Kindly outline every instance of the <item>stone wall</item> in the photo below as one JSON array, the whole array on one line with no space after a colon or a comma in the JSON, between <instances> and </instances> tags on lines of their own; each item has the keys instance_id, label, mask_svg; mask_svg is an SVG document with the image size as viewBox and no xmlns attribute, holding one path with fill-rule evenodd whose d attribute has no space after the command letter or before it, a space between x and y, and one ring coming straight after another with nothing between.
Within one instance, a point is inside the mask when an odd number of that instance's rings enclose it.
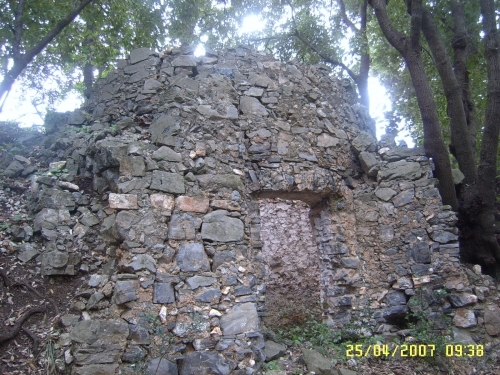
<instances>
[{"instance_id":1,"label":"stone wall","mask_svg":"<svg viewBox=\"0 0 500 375\"><path fill-rule=\"evenodd\" d=\"M45 239L45 248L40 250L43 275L88 273L88 288L79 293L70 313L61 319L68 332L60 345L74 374L151 372L160 367L164 373L197 374L212 372L218 374L253 374L264 359L261 317L271 324L279 324L281 319L268 304L266 291L288 286L323 308L323 317L333 325L355 320L369 333L396 334L397 325L408 312L412 299L420 301L426 314L440 325L448 314L456 327L472 327L470 339L489 341L500 333L498 293L489 277L460 265L454 213L441 202L432 173L433 164L420 149L397 148L389 141L375 142L372 121L354 98L351 84L333 78L327 67L282 63L243 47L194 58L191 48L156 53L145 49L132 50L129 59L118 62L118 69L97 83L86 111L76 111L70 116L69 127L50 137L37 157L51 167L48 173L33 178L32 209L36 215L34 230ZM289 225L282 217L296 218Z\"/></svg>"}]
</instances>

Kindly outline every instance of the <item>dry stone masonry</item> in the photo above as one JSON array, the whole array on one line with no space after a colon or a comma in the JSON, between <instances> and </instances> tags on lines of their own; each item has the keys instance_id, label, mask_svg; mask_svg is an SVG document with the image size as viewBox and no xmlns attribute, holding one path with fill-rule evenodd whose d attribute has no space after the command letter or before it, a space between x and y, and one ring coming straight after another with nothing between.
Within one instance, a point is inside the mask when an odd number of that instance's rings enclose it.
<instances>
[{"instance_id":1,"label":"dry stone masonry","mask_svg":"<svg viewBox=\"0 0 500 375\"><path fill-rule=\"evenodd\" d=\"M50 136L36 157L48 166L48 172L33 175L31 207L35 215L33 231L44 237L44 248L24 248L18 257L25 262L38 256L42 275L85 275L86 288L79 291L69 313L60 318L64 330L57 347L64 352L65 366L73 374L253 374L266 358L263 331L280 325L286 318L283 302L293 294L298 310L318 306L332 327L349 321L358 322L368 334L396 335L397 327L415 304L440 326L448 315L458 336L470 341L494 342L500 333L498 293L491 278L460 264L454 212L442 204L432 173L433 165L421 149L397 148L389 138L378 143L374 137L373 123L362 106L357 103L351 83L334 79L326 66L283 63L243 47L194 57L192 48L173 49L160 54L143 48L132 51L128 60L118 61L118 68L96 84L86 111L76 111ZM8 169L11 176L34 173L21 159ZM20 238L34 234L20 230Z\"/></svg>"}]
</instances>

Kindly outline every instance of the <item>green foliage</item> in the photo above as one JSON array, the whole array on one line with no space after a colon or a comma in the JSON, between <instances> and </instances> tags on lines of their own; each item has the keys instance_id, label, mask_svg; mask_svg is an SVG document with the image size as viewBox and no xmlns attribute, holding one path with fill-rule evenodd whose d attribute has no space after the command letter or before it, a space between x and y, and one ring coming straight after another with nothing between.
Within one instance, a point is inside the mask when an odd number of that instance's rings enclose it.
<instances>
[{"instance_id":1,"label":"green foliage","mask_svg":"<svg viewBox=\"0 0 500 375\"><path fill-rule=\"evenodd\" d=\"M263 366L264 370L267 371L279 370L281 369L279 365L276 361L269 361L271 362L264 363Z\"/></svg>"}]
</instances>

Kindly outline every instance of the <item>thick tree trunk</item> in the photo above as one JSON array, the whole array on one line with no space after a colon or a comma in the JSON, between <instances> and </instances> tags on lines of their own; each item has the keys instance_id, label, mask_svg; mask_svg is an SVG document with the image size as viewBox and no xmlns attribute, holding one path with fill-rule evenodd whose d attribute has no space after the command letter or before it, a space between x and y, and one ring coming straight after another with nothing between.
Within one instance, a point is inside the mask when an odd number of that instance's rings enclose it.
<instances>
[{"instance_id":1,"label":"thick tree trunk","mask_svg":"<svg viewBox=\"0 0 500 375\"><path fill-rule=\"evenodd\" d=\"M460 169L465 174L464 183L470 185L475 184L476 176L476 166L474 156L470 142L465 113L462 98L462 88L455 76L450 58L447 53L445 45L441 37L440 32L432 16L428 10L424 10L423 15L422 30L431 50L442 84L447 102L448 110L451 144L451 150L458 162Z\"/></svg>"},{"instance_id":2,"label":"thick tree trunk","mask_svg":"<svg viewBox=\"0 0 500 375\"><path fill-rule=\"evenodd\" d=\"M494 0L481 0L481 11L483 20L484 44L486 58L488 82L487 87L487 102L483 135L477 181L477 196L482 208L474 229L473 238L485 245L490 252L490 256L495 260L495 270L500 272L500 247L497 241L495 231L496 196L495 181L497 169L497 157L500 126L500 42L496 22Z\"/></svg>"},{"instance_id":3,"label":"thick tree trunk","mask_svg":"<svg viewBox=\"0 0 500 375\"><path fill-rule=\"evenodd\" d=\"M9 92L12 86L15 81L28 65L55 37L59 35L64 28L71 23L86 6L90 4L93 0L82 0L67 16L58 22L54 28L33 47L26 52L25 54L16 56L14 54L14 65L5 75L3 80L0 84L0 101L7 92ZM19 37L16 33L15 43L19 43L19 45L14 46L14 50L21 50L20 46L21 30L18 31ZM18 24L22 27L22 21Z\"/></svg>"},{"instance_id":4,"label":"thick tree trunk","mask_svg":"<svg viewBox=\"0 0 500 375\"><path fill-rule=\"evenodd\" d=\"M467 30L465 21L464 0L453 0L450 2L454 23L454 36L451 43L454 53L453 71L459 84L462 89L462 99L467 125L469 135L469 139L475 160L476 146L476 141L477 125L475 119L475 106L471 95L469 77L469 73L467 69L468 47Z\"/></svg>"},{"instance_id":5,"label":"thick tree trunk","mask_svg":"<svg viewBox=\"0 0 500 375\"><path fill-rule=\"evenodd\" d=\"M420 0L412 0L408 2L409 10L411 15L410 36L406 36L402 34L392 26L387 13L385 0L370 0L370 4L374 10L379 24L387 40L401 55L404 59L412 79L412 83L415 89L424 129L424 147L428 156L432 157L435 165L435 175L439 180L439 190L444 204L450 205L455 211L459 208L451 172L451 165L441 132L441 128L436 106L425 70L421 54L420 33L422 22L422 5Z\"/></svg>"}]
</instances>

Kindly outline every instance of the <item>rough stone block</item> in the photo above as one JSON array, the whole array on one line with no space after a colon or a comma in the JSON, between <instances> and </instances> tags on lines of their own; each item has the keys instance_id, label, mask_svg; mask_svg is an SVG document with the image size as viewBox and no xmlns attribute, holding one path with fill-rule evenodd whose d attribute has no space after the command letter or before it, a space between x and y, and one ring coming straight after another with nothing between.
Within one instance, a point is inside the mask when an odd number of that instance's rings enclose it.
<instances>
[{"instance_id":1,"label":"rough stone block","mask_svg":"<svg viewBox=\"0 0 500 375\"><path fill-rule=\"evenodd\" d=\"M150 188L156 190L177 194L181 194L185 193L184 179L181 174L165 172L158 170L153 171L153 176Z\"/></svg>"},{"instance_id":2,"label":"rough stone block","mask_svg":"<svg viewBox=\"0 0 500 375\"><path fill-rule=\"evenodd\" d=\"M198 198L186 196L181 196L175 199L175 204L177 208L181 211L191 212L206 213L209 208L209 198Z\"/></svg>"},{"instance_id":3,"label":"rough stone block","mask_svg":"<svg viewBox=\"0 0 500 375\"><path fill-rule=\"evenodd\" d=\"M187 244L183 244L181 245L176 257L177 264L182 272L188 272L209 271L210 265L208 257L201 243L189 243Z\"/></svg>"},{"instance_id":4,"label":"rough stone block","mask_svg":"<svg viewBox=\"0 0 500 375\"><path fill-rule=\"evenodd\" d=\"M153 303L161 304L166 303L175 303L175 298L174 289L171 283L154 283L153 288Z\"/></svg>"},{"instance_id":5,"label":"rough stone block","mask_svg":"<svg viewBox=\"0 0 500 375\"><path fill-rule=\"evenodd\" d=\"M109 202L110 208L123 209L138 209L137 195L133 194L120 194L110 193L109 196Z\"/></svg>"},{"instance_id":6,"label":"rough stone block","mask_svg":"<svg viewBox=\"0 0 500 375\"><path fill-rule=\"evenodd\" d=\"M248 303L238 304L227 313L221 317L220 322L222 331L224 335L235 335L248 332L258 331L259 327L259 320L255 304L250 302Z\"/></svg>"}]
</instances>

